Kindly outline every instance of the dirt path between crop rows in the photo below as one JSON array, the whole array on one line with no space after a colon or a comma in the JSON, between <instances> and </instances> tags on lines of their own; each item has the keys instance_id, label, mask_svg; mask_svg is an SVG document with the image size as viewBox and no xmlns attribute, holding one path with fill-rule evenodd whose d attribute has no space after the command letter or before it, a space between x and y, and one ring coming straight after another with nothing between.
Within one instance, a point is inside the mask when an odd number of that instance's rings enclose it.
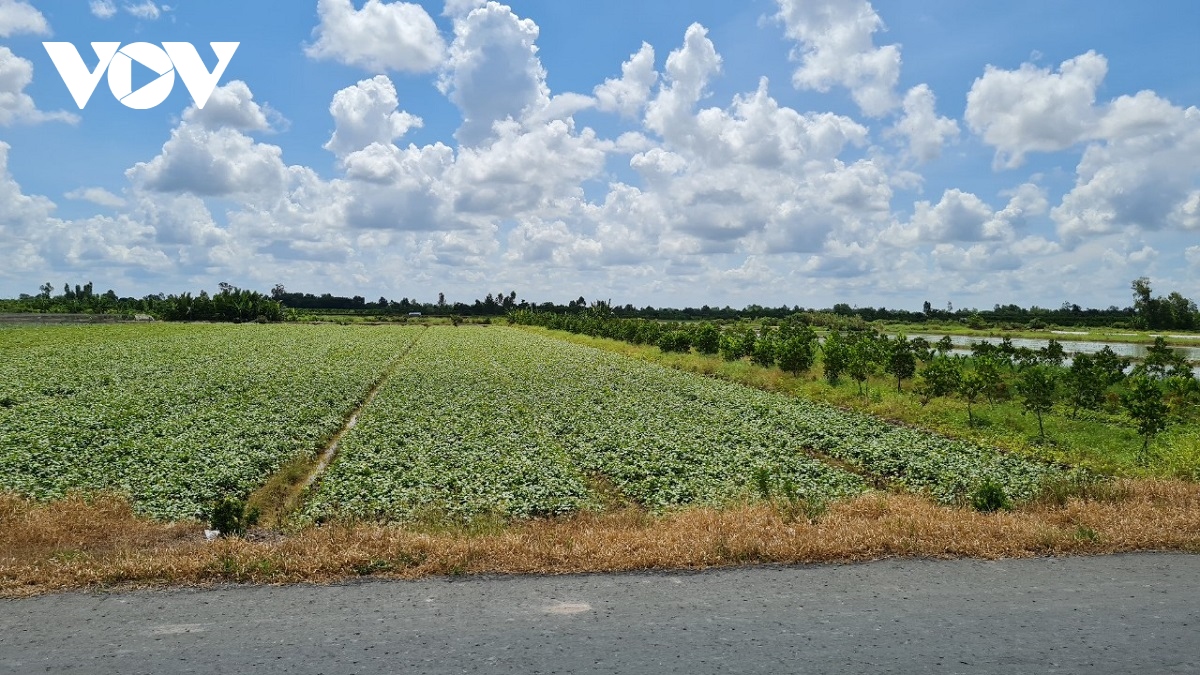
<instances>
[{"instance_id":1,"label":"dirt path between crop rows","mask_svg":"<svg viewBox=\"0 0 1200 675\"><path fill-rule=\"evenodd\" d=\"M393 360L389 365L380 379L364 398L360 404L351 414L342 428L333 437L320 457L312 472L305 480L300 489L306 489L315 483L335 458L342 439L350 431L356 427L360 415L375 399L380 391L391 378L397 368L412 351L427 333L427 329L419 334L416 339Z\"/></svg>"},{"instance_id":2,"label":"dirt path between crop rows","mask_svg":"<svg viewBox=\"0 0 1200 675\"><path fill-rule=\"evenodd\" d=\"M249 498L249 503L258 507L262 511L266 524L279 525L292 513L301 506L302 497L311 486L318 481L325 471L336 458L341 443L346 434L355 428L362 413L374 401L381 390L390 380L399 366L409 355L428 332L427 327L387 365L379 379L347 417L343 425L332 437L321 452L312 459L304 462L298 471L295 464L287 466L266 482L262 488Z\"/></svg>"}]
</instances>

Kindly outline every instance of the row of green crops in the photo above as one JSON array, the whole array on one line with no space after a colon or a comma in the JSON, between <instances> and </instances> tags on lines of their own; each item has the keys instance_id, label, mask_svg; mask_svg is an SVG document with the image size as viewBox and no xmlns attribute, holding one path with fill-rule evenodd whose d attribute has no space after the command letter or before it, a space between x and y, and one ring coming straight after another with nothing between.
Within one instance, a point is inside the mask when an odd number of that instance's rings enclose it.
<instances>
[{"instance_id":1,"label":"row of green crops","mask_svg":"<svg viewBox=\"0 0 1200 675\"><path fill-rule=\"evenodd\" d=\"M782 395L768 393L510 329L494 328L434 328L412 351L342 443L340 453L309 500L305 514L314 519L343 516L404 521L427 511L465 517L487 512L516 516L562 513L595 503L597 478L614 487L626 497L654 509L686 504L716 504L761 493L764 478L771 492L811 499L835 498L864 491L864 479L814 458L811 450L915 491L928 491L943 502L954 502L988 480L1016 499L1029 498L1061 470L979 446L885 423L877 419Z\"/></svg>"},{"instance_id":2,"label":"row of green crops","mask_svg":"<svg viewBox=\"0 0 1200 675\"><path fill-rule=\"evenodd\" d=\"M290 458L317 450L339 427L391 364L419 336L421 328L348 328L332 326L226 325L154 325L19 327L0 330L0 489L39 499L56 499L71 491L113 490L128 494L139 512L170 520L202 516L216 498L228 495L245 496Z\"/></svg>"},{"instance_id":3,"label":"row of green crops","mask_svg":"<svg viewBox=\"0 0 1200 675\"><path fill-rule=\"evenodd\" d=\"M654 509L692 503L715 504L752 495L755 468L768 469L771 479L800 497L826 499L860 493L865 487L860 477L810 458L797 442L742 417L737 399L748 390L656 368L616 356L503 328L434 328L402 363L348 436L305 510L308 518L349 517L403 520L428 512L469 518L482 512L518 516L563 513L597 502L597 479L605 480L627 497Z\"/></svg>"},{"instance_id":4,"label":"row of green crops","mask_svg":"<svg viewBox=\"0 0 1200 675\"><path fill-rule=\"evenodd\" d=\"M515 353L496 354L490 338L501 333L492 329L433 328L397 367L370 406L364 409L354 428L340 441L339 456L322 477L319 490L308 502L304 515L314 519L351 515L362 519L409 520L427 513L462 518L488 513L516 516L554 515L577 510L590 502L587 483L560 440L548 432L529 399L530 390L511 379L499 359L511 359Z\"/></svg>"}]
</instances>

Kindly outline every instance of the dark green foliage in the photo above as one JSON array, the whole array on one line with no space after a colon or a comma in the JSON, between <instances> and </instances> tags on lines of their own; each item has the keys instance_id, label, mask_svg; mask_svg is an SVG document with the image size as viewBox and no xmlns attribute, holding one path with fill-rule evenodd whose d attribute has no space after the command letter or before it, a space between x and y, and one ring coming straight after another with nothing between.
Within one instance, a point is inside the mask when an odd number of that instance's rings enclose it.
<instances>
[{"instance_id":1,"label":"dark green foliage","mask_svg":"<svg viewBox=\"0 0 1200 675\"><path fill-rule=\"evenodd\" d=\"M1197 326L1198 318L1196 303L1177 292L1173 292L1167 297L1153 297L1149 279L1143 277L1133 281L1131 285L1135 301L1134 306L1138 324L1143 327L1154 329L1174 329L1191 330Z\"/></svg>"},{"instance_id":2,"label":"dark green foliage","mask_svg":"<svg viewBox=\"0 0 1200 675\"><path fill-rule=\"evenodd\" d=\"M1080 408L1092 410L1098 409L1103 401L1107 385L1107 374L1098 366L1094 357L1088 354L1076 354L1072 364L1066 375L1066 381L1069 400L1073 407L1072 416L1076 416Z\"/></svg>"},{"instance_id":3,"label":"dark green foliage","mask_svg":"<svg viewBox=\"0 0 1200 675\"><path fill-rule=\"evenodd\" d=\"M995 512L1001 510L1011 510L1012 504L1002 486L989 479L981 483L971 494L971 502L974 509L981 512Z\"/></svg>"},{"instance_id":4,"label":"dark green foliage","mask_svg":"<svg viewBox=\"0 0 1200 675\"><path fill-rule=\"evenodd\" d=\"M867 333L857 333L849 345L846 369L851 378L857 382L860 394L864 393L864 387L867 383L870 376L878 371L884 356L882 344L876 335Z\"/></svg>"},{"instance_id":5,"label":"dark green foliage","mask_svg":"<svg viewBox=\"0 0 1200 675\"><path fill-rule=\"evenodd\" d=\"M1092 356L1093 366L1099 371L1106 386L1111 386L1122 382L1126 376L1125 371L1130 365L1129 359L1119 357L1108 345Z\"/></svg>"},{"instance_id":6,"label":"dark green foliage","mask_svg":"<svg viewBox=\"0 0 1200 675\"><path fill-rule=\"evenodd\" d=\"M734 336L726 333L721 335L719 341L719 353L722 358L727 361L735 361L741 358L740 347L740 341Z\"/></svg>"},{"instance_id":7,"label":"dark green foliage","mask_svg":"<svg viewBox=\"0 0 1200 675\"><path fill-rule=\"evenodd\" d=\"M1000 347L989 342L981 340L982 341L975 341L970 344L971 353L974 358L979 358L1000 352Z\"/></svg>"},{"instance_id":8,"label":"dark green foliage","mask_svg":"<svg viewBox=\"0 0 1200 675\"><path fill-rule=\"evenodd\" d=\"M657 345L663 352L670 352L685 353L690 351L691 345L690 337L687 332L680 330L676 330L663 333L658 339Z\"/></svg>"},{"instance_id":9,"label":"dark green foliage","mask_svg":"<svg viewBox=\"0 0 1200 675\"><path fill-rule=\"evenodd\" d=\"M160 318L169 321L222 321L239 323L250 322L260 319L264 321L282 321L282 305L267 296L258 292L241 289L222 283L218 293L210 297L204 290L194 297L189 293L168 297L156 308Z\"/></svg>"},{"instance_id":10,"label":"dark green foliage","mask_svg":"<svg viewBox=\"0 0 1200 675\"><path fill-rule=\"evenodd\" d=\"M769 331L764 329L762 335L758 337L754 344L754 348L750 355L752 362L757 365L768 368L774 365L776 360L776 347L778 339L774 331Z\"/></svg>"},{"instance_id":11,"label":"dark green foliage","mask_svg":"<svg viewBox=\"0 0 1200 675\"><path fill-rule=\"evenodd\" d=\"M849 346L841 333L835 330L830 332L822 345L824 374L830 384L835 385L839 382L841 375L845 373L849 360Z\"/></svg>"},{"instance_id":12,"label":"dark green foliage","mask_svg":"<svg viewBox=\"0 0 1200 675\"><path fill-rule=\"evenodd\" d=\"M243 500L232 497L226 497L216 501L213 507L210 522L211 528L220 532L222 536L239 536L244 534L247 529L256 525L260 515L257 509L247 509L247 505Z\"/></svg>"},{"instance_id":13,"label":"dark green foliage","mask_svg":"<svg viewBox=\"0 0 1200 675\"><path fill-rule=\"evenodd\" d=\"M1186 358L1180 353L1168 346L1163 336L1157 336L1153 345L1147 348L1147 354L1142 363L1135 367L1134 374L1144 374L1157 379L1176 376L1191 376L1191 371Z\"/></svg>"},{"instance_id":14,"label":"dark green foliage","mask_svg":"<svg viewBox=\"0 0 1200 675\"><path fill-rule=\"evenodd\" d=\"M983 386L982 392L991 403L1000 398L1005 397L1006 393L1004 381L1001 372L1001 363L999 355L989 355L975 360L975 370L981 379Z\"/></svg>"},{"instance_id":15,"label":"dark green foliage","mask_svg":"<svg viewBox=\"0 0 1200 675\"><path fill-rule=\"evenodd\" d=\"M1002 339L1000 344L996 346L995 355L1012 366L1018 355L1018 348L1013 345L1012 339L1006 336Z\"/></svg>"},{"instance_id":16,"label":"dark green foliage","mask_svg":"<svg viewBox=\"0 0 1200 675\"><path fill-rule=\"evenodd\" d=\"M1159 384L1148 376L1139 374L1129 377L1128 387L1121 397L1122 404L1131 418L1137 426L1139 434L1143 437L1143 445L1138 457L1139 463L1144 464L1148 461L1149 444L1153 437L1166 428L1167 424L1168 407L1164 400Z\"/></svg>"},{"instance_id":17,"label":"dark green foliage","mask_svg":"<svg viewBox=\"0 0 1200 675\"><path fill-rule=\"evenodd\" d=\"M1037 416L1039 427L1039 438L1045 441L1044 414L1051 410L1056 399L1058 383L1057 370L1047 366L1035 366L1024 369L1020 374L1016 382L1017 393L1022 397L1022 405L1027 411L1032 412Z\"/></svg>"},{"instance_id":18,"label":"dark green foliage","mask_svg":"<svg viewBox=\"0 0 1200 675\"><path fill-rule=\"evenodd\" d=\"M1022 370L1042 364L1042 354L1039 352L1027 347L1016 347L1013 357L1013 362L1017 370Z\"/></svg>"},{"instance_id":19,"label":"dark green foliage","mask_svg":"<svg viewBox=\"0 0 1200 675\"><path fill-rule=\"evenodd\" d=\"M1040 349L1038 353L1038 360L1044 364L1057 366L1061 366L1066 357L1066 352L1062 345L1055 339L1051 338L1046 346Z\"/></svg>"},{"instance_id":20,"label":"dark green foliage","mask_svg":"<svg viewBox=\"0 0 1200 675\"><path fill-rule=\"evenodd\" d=\"M1163 381L1164 399L1172 416L1181 420L1192 416L1197 407L1200 406L1200 382L1189 372L1185 374L1180 374L1168 377Z\"/></svg>"},{"instance_id":21,"label":"dark green foliage","mask_svg":"<svg viewBox=\"0 0 1200 675\"><path fill-rule=\"evenodd\" d=\"M903 379L911 379L916 372L917 358L912 344L902 333L893 340L887 341L885 351L885 368L888 373L896 377L897 381L897 392L902 391L901 384Z\"/></svg>"},{"instance_id":22,"label":"dark green foliage","mask_svg":"<svg viewBox=\"0 0 1200 675\"><path fill-rule=\"evenodd\" d=\"M53 285L48 282L39 287L40 293L36 296L22 295L18 300L0 300L0 312L28 312L62 314L108 314L131 318L137 314L150 315L166 321L204 321L241 323L258 322L277 322L283 320L283 306L268 295L238 288L226 283L219 284L219 292L211 297L203 290L196 297L187 292L180 295L148 295L142 298L121 298L112 290L96 294L91 282L81 285L64 284L62 295L53 296Z\"/></svg>"},{"instance_id":23,"label":"dark green foliage","mask_svg":"<svg viewBox=\"0 0 1200 675\"><path fill-rule=\"evenodd\" d=\"M910 341L914 354L921 363L928 363L932 361L935 356L934 347L925 337L916 337Z\"/></svg>"},{"instance_id":24,"label":"dark green foliage","mask_svg":"<svg viewBox=\"0 0 1200 675\"><path fill-rule=\"evenodd\" d=\"M952 338L949 336L944 336L936 343L935 348L939 355L945 356L953 350L954 344Z\"/></svg>"},{"instance_id":25,"label":"dark green foliage","mask_svg":"<svg viewBox=\"0 0 1200 675\"><path fill-rule=\"evenodd\" d=\"M757 341L757 336L754 330L750 328L746 328L740 331L730 331L721 335L719 346L719 353L725 360L735 361L753 354Z\"/></svg>"},{"instance_id":26,"label":"dark green foliage","mask_svg":"<svg viewBox=\"0 0 1200 675\"><path fill-rule=\"evenodd\" d=\"M978 369L966 371L962 374L959 382L958 391L967 403L968 417L968 422L969 426L974 426L973 405L986 390L988 385L985 377Z\"/></svg>"},{"instance_id":27,"label":"dark green foliage","mask_svg":"<svg viewBox=\"0 0 1200 675\"><path fill-rule=\"evenodd\" d=\"M812 330L806 327L803 331L798 331L779 341L776 346L776 356L778 365L783 370L798 375L809 370L815 362L816 336Z\"/></svg>"},{"instance_id":28,"label":"dark green foliage","mask_svg":"<svg viewBox=\"0 0 1200 675\"><path fill-rule=\"evenodd\" d=\"M771 494L771 483L772 473L771 469L765 466L761 466L756 468L752 476L754 485L761 499L768 500Z\"/></svg>"},{"instance_id":29,"label":"dark green foliage","mask_svg":"<svg viewBox=\"0 0 1200 675\"><path fill-rule=\"evenodd\" d=\"M692 344L700 354L712 355L717 353L720 345L720 332L712 323L704 323L695 330L692 336Z\"/></svg>"},{"instance_id":30,"label":"dark green foliage","mask_svg":"<svg viewBox=\"0 0 1200 675\"><path fill-rule=\"evenodd\" d=\"M926 404L933 398L950 396L958 391L961 383L962 375L958 360L943 356L938 356L928 363L930 364L921 373L921 378L917 388L922 398L922 403Z\"/></svg>"}]
</instances>

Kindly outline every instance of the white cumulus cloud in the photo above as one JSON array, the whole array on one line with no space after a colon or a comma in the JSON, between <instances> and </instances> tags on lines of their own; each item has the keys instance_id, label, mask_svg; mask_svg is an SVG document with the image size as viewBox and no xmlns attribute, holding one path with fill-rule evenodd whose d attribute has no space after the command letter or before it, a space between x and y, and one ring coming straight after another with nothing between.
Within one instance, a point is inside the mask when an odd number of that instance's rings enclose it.
<instances>
[{"instance_id":1,"label":"white cumulus cloud","mask_svg":"<svg viewBox=\"0 0 1200 675\"><path fill-rule=\"evenodd\" d=\"M398 109L399 101L395 86L388 77L380 75L370 79L361 81L336 93L330 105L330 112L335 122L335 133L323 147L341 157L365 148L374 143L387 144L403 136L411 129L421 127L423 123L421 118Z\"/></svg>"},{"instance_id":2,"label":"white cumulus cloud","mask_svg":"<svg viewBox=\"0 0 1200 675\"><path fill-rule=\"evenodd\" d=\"M903 105L903 116L892 130L907 139L909 155L922 163L939 158L945 145L958 139L960 132L957 122L952 119L938 116L935 110L936 98L927 84L921 84L909 90L905 97Z\"/></svg>"},{"instance_id":3,"label":"white cumulus cloud","mask_svg":"<svg viewBox=\"0 0 1200 675\"><path fill-rule=\"evenodd\" d=\"M261 105L253 100L253 94L245 82L235 80L215 89L202 110L191 106L184 112L184 121L196 123L208 129L230 128L245 131L269 131L273 129L272 119L280 120L278 114L268 106Z\"/></svg>"},{"instance_id":4,"label":"white cumulus cloud","mask_svg":"<svg viewBox=\"0 0 1200 675\"><path fill-rule=\"evenodd\" d=\"M49 25L43 14L25 0L0 0L0 37L5 38L22 34L32 34L45 35L50 33Z\"/></svg>"},{"instance_id":5,"label":"white cumulus cloud","mask_svg":"<svg viewBox=\"0 0 1200 675\"><path fill-rule=\"evenodd\" d=\"M885 27L882 20L867 0L777 0L779 10L777 17L784 25L786 35L800 43L792 57L801 63L793 76L795 87L826 92L834 85L845 87L865 114L872 117L882 117L897 106L895 90L901 67L901 53L898 45L875 46L874 35Z\"/></svg>"},{"instance_id":6,"label":"white cumulus cloud","mask_svg":"<svg viewBox=\"0 0 1200 675\"><path fill-rule=\"evenodd\" d=\"M174 130L159 155L147 162L138 163L127 171L127 176L140 188L156 192L192 194L202 196L225 196L257 193L269 195L278 193L286 179L286 169L281 160L282 151L278 146L257 143L236 129L226 128L211 130L200 125L185 122Z\"/></svg>"},{"instance_id":7,"label":"white cumulus cloud","mask_svg":"<svg viewBox=\"0 0 1200 675\"><path fill-rule=\"evenodd\" d=\"M593 90L599 110L617 112L626 117L635 117L645 105L658 78L658 74L655 68L655 52L651 45L643 43L641 49L622 65L622 77L617 79L608 79Z\"/></svg>"},{"instance_id":8,"label":"white cumulus cloud","mask_svg":"<svg viewBox=\"0 0 1200 675\"><path fill-rule=\"evenodd\" d=\"M78 117L65 111L47 112L38 109L32 97L23 91L33 80L33 64L29 60L16 56L8 47L0 46L0 126L8 126L20 123L30 124L48 121L59 121L74 123L78 122Z\"/></svg>"},{"instance_id":9,"label":"white cumulus cloud","mask_svg":"<svg viewBox=\"0 0 1200 675\"><path fill-rule=\"evenodd\" d=\"M306 48L306 54L313 59L327 59L377 72L390 71L421 73L434 71L442 64L445 54L445 43L432 18L420 5L414 3L368 0L362 8L356 10L351 0L318 0L320 23L314 31L315 42Z\"/></svg>"},{"instance_id":10,"label":"white cumulus cloud","mask_svg":"<svg viewBox=\"0 0 1200 675\"><path fill-rule=\"evenodd\" d=\"M996 165L1011 168L1020 166L1029 152L1050 152L1068 148L1089 137L1099 117L1094 107L1097 89L1107 73L1107 60L1101 55L1090 51L1062 63L1056 72L1027 63L1015 71L1003 70L989 65L982 76L975 81L968 95L965 119L971 129L997 150Z\"/></svg>"},{"instance_id":11,"label":"white cumulus cloud","mask_svg":"<svg viewBox=\"0 0 1200 675\"><path fill-rule=\"evenodd\" d=\"M465 146L479 145L492 136L493 124L508 119L520 120L530 111L542 108L549 103L549 90L545 82L546 73L538 56L536 42L541 30L534 21L517 17L510 8L495 2L490 2L454 20L455 38L450 47L447 71L438 84L462 112L464 120L455 137Z\"/></svg>"},{"instance_id":12,"label":"white cumulus cloud","mask_svg":"<svg viewBox=\"0 0 1200 675\"><path fill-rule=\"evenodd\" d=\"M95 187L81 188L63 194L67 199L86 201L101 206L112 208L119 208L125 206L126 202L124 199L103 188Z\"/></svg>"}]
</instances>

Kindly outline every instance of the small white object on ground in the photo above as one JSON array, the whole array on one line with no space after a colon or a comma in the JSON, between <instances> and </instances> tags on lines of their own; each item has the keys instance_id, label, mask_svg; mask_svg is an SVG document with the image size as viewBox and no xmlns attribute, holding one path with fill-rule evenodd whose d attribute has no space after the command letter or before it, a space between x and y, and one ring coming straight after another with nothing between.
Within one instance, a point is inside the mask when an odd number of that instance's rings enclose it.
<instances>
[{"instance_id":1,"label":"small white object on ground","mask_svg":"<svg viewBox=\"0 0 1200 675\"><path fill-rule=\"evenodd\" d=\"M209 530L205 529L205 537L206 541L213 541L218 538L221 534L219 530Z\"/></svg>"}]
</instances>

